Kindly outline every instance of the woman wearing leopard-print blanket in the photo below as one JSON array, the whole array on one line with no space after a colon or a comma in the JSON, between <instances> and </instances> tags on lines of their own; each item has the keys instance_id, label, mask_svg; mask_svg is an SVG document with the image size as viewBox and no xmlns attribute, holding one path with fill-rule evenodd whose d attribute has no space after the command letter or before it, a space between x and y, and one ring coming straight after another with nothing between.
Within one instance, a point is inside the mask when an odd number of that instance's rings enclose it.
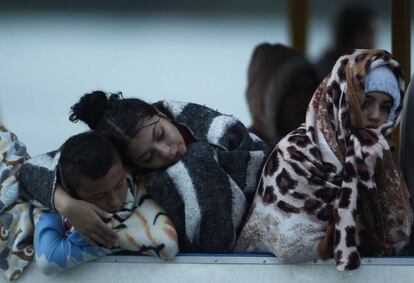
<instances>
[{"instance_id":1,"label":"woman wearing leopard-print blanket","mask_svg":"<svg viewBox=\"0 0 414 283\"><path fill-rule=\"evenodd\" d=\"M237 244L237 251L273 252L282 262L297 262L335 257L338 271L359 268L361 256L397 255L403 252L411 233L412 215L408 192L394 163L387 138L399 121L404 84L399 64L385 50L355 50L352 54L340 57L331 72L321 83L315 92L307 111L306 122L279 142L266 162L250 213Z\"/></svg>"}]
</instances>

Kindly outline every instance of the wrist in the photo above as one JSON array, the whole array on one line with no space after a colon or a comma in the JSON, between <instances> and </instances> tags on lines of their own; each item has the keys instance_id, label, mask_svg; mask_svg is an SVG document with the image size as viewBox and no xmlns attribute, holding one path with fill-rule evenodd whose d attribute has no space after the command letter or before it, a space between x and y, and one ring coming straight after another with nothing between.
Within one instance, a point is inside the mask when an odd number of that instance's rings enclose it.
<instances>
[{"instance_id":1,"label":"wrist","mask_svg":"<svg viewBox=\"0 0 414 283\"><path fill-rule=\"evenodd\" d=\"M57 211L64 216L66 216L66 212L68 211L68 207L70 207L70 204L76 199L74 199L59 185L57 185L54 196L54 204Z\"/></svg>"}]
</instances>

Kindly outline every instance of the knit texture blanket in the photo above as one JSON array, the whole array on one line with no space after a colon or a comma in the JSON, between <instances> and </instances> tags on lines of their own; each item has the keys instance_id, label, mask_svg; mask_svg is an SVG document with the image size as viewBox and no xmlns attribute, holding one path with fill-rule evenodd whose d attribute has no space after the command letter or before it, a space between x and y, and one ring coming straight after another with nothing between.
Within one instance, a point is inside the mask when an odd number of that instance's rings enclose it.
<instances>
[{"instance_id":1,"label":"knit texture blanket","mask_svg":"<svg viewBox=\"0 0 414 283\"><path fill-rule=\"evenodd\" d=\"M187 128L196 141L188 146L186 153L180 161L166 169L153 172L147 176L146 185L147 190L154 200L162 206L167 212L175 226L179 237L180 251L217 252L228 252L233 250L240 226L245 216L246 207L250 204L257 184L261 169L268 152L268 147L253 134L251 134L239 120L231 116L222 114L207 107L198 104L163 101L154 105L173 120L174 124Z\"/></svg>"},{"instance_id":2,"label":"knit texture blanket","mask_svg":"<svg viewBox=\"0 0 414 283\"><path fill-rule=\"evenodd\" d=\"M302 126L285 137L277 144L266 163L248 221L244 228L237 246L238 251L265 251L274 253L282 261L305 261L335 257L338 270L356 269L360 264L360 254L374 256L399 254L406 245L410 235L412 220L412 214L407 190L394 163L386 137L400 120L399 115L402 105L399 106L393 119L377 129L362 128L361 107L365 97L364 86L364 78L369 71L379 66L387 65L398 78L402 96L404 85L400 67L387 51L380 50L356 50L353 54L339 58L330 75L325 78L316 91L307 110L306 121Z\"/></svg>"},{"instance_id":3,"label":"knit texture blanket","mask_svg":"<svg viewBox=\"0 0 414 283\"><path fill-rule=\"evenodd\" d=\"M179 162L169 168L155 171L145 177L146 181L146 189L153 199L166 211L176 227L179 241L180 251L194 251L227 252L233 249L239 229L247 207L251 202L256 188L262 166L269 151L268 146L253 134L249 133L243 124L234 117L222 114L205 106L189 103L166 101L160 101L154 105L178 126L185 127L191 134L196 141L188 146L187 152ZM23 185L21 192L22 198L29 200L36 200L44 206L54 209L53 201L55 186L58 178L56 153L51 153L30 160L24 164L20 170L20 179Z\"/></svg>"}]
</instances>

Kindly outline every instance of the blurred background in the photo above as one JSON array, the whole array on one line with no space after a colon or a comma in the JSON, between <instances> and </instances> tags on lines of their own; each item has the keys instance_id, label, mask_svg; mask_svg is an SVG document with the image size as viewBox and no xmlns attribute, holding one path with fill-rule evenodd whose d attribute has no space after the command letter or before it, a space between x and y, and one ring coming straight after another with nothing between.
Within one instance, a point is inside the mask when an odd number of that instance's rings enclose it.
<instances>
[{"instance_id":1,"label":"blurred background","mask_svg":"<svg viewBox=\"0 0 414 283\"><path fill-rule=\"evenodd\" d=\"M245 97L248 65L255 46L263 42L291 44L288 4L289 0L255 0L167 1L163 0L141 1L78 0L66 1L51 0L47 1L8 1L0 0L0 120L24 142L32 156L55 149L71 135L84 130L86 126L69 122L68 117L70 108L82 94L98 89L113 92L122 91L125 97L135 96L150 102L166 99L197 102L238 117L248 126L252 123ZM312 62L316 62L332 43L333 23L338 11L347 1L309 0L307 50L305 56ZM391 1L363 1L371 6L377 14L376 47L391 51Z\"/></svg>"}]
</instances>

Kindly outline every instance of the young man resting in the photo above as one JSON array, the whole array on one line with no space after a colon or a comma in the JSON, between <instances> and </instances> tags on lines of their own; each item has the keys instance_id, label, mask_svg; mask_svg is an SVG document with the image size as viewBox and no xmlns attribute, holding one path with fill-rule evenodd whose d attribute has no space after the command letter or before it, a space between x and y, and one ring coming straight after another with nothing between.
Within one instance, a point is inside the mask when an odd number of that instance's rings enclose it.
<instances>
[{"instance_id":1,"label":"young man resting","mask_svg":"<svg viewBox=\"0 0 414 283\"><path fill-rule=\"evenodd\" d=\"M178 252L178 244L176 232L172 223L163 210L153 201L148 196L145 191L138 189L128 175L122 163L118 152L112 143L102 135L95 132L87 132L70 137L63 145L59 159L58 176L59 182L73 197L92 204L103 210L113 213L113 217L107 220L109 226L116 231L118 238L118 245L112 249L89 245L89 239L84 239L72 226L66 219L56 212L47 212L36 207L34 214L35 230L35 255L37 264L43 273L51 274L110 253L121 250L129 250L166 259L172 259Z\"/></svg>"}]
</instances>

